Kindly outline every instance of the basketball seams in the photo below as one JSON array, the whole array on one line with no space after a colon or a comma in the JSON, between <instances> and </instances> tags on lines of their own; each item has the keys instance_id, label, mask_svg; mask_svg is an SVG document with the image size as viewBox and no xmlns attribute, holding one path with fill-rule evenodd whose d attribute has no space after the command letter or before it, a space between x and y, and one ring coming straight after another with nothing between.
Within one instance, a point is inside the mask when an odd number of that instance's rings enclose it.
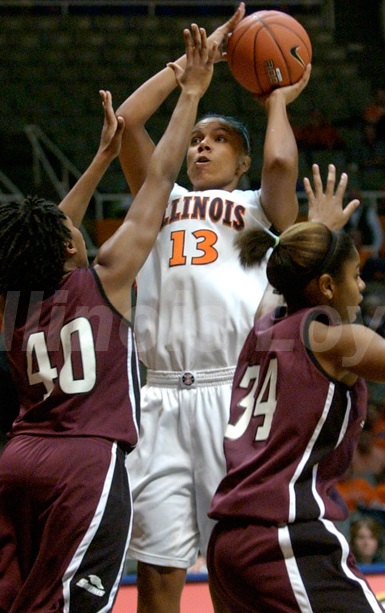
<instances>
[{"instance_id":1,"label":"basketball seams","mask_svg":"<svg viewBox=\"0 0 385 613\"><path fill-rule=\"evenodd\" d=\"M311 55L310 47L309 44L310 40L305 30L304 31L303 35L297 30L299 29L293 29L289 24L285 24L281 22L274 22L271 24L266 24L267 29L269 25L273 25L277 26L281 28L289 31L297 38L303 43L309 56ZM276 39L275 42L277 42Z\"/></svg>"},{"instance_id":2,"label":"basketball seams","mask_svg":"<svg viewBox=\"0 0 385 613\"><path fill-rule=\"evenodd\" d=\"M253 65L255 78L259 88L262 91L264 91L259 74L258 75L256 56L256 51L257 41L258 35L262 32L263 28L264 27L261 27L255 32L254 41Z\"/></svg>"},{"instance_id":3,"label":"basketball seams","mask_svg":"<svg viewBox=\"0 0 385 613\"><path fill-rule=\"evenodd\" d=\"M303 39L299 34L298 31L292 28L288 25L276 21L271 23L264 23L264 27L266 31L270 36L280 53L281 57L286 69L291 85L293 82L293 69L291 64L287 61L283 47L279 40L279 38L275 31L270 26L274 26L283 30L289 31L296 38L303 43L308 54L310 55L308 47Z\"/></svg>"},{"instance_id":4,"label":"basketball seams","mask_svg":"<svg viewBox=\"0 0 385 613\"><path fill-rule=\"evenodd\" d=\"M240 43L249 30L255 25L255 21L261 21L258 19L250 20L249 23L241 23L240 25L244 27L238 31L235 35L233 34L230 39L234 37L236 40L235 44L232 39L231 45L232 47L231 53L228 57L228 62L230 67L232 66L234 57L235 57L237 48Z\"/></svg>"},{"instance_id":5,"label":"basketball seams","mask_svg":"<svg viewBox=\"0 0 385 613\"><path fill-rule=\"evenodd\" d=\"M274 33L267 24L264 24L265 30L269 36L270 36L279 52L280 52L281 58L285 66L290 81L291 83L291 74L290 67L286 59L283 49L281 45L277 39Z\"/></svg>"}]
</instances>

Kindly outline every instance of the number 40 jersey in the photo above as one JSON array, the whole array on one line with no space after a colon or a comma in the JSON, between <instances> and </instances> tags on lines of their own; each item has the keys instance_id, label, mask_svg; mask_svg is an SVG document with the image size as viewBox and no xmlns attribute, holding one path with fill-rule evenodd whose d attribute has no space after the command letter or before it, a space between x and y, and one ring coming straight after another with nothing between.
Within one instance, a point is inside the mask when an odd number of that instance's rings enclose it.
<instances>
[{"instance_id":1,"label":"number 40 jersey","mask_svg":"<svg viewBox=\"0 0 385 613\"><path fill-rule=\"evenodd\" d=\"M138 437L140 389L137 356L132 326L110 305L94 269L77 269L65 276L54 293L46 296L41 292L34 292L26 297L17 292L8 292L4 320L4 337L14 380L19 396L21 409L9 435L24 434L54 436L94 436L116 441L125 451L129 451L136 445Z\"/></svg>"}]
</instances>

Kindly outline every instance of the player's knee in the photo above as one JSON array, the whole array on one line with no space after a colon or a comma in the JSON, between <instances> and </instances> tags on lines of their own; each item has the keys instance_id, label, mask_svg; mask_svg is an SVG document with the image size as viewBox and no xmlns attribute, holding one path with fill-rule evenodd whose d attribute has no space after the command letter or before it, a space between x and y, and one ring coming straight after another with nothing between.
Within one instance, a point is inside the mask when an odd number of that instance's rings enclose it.
<instances>
[{"instance_id":1,"label":"player's knee","mask_svg":"<svg viewBox=\"0 0 385 613\"><path fill-rule=\"evenodd\" d=\"M137 574L138 600L138 613L169 613L178 612L180 600L186 577L186 570L184 569L166 567L148 564L139 562Z\"/></svg>"}]
</instances>

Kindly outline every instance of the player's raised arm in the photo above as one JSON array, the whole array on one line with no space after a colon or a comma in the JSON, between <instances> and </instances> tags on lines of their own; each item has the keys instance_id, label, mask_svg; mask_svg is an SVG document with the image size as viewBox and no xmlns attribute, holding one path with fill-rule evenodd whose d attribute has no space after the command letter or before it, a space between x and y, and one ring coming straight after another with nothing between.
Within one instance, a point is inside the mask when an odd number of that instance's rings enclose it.
<instances>
[{"instance_id":1,"label":"player's raised arm","mask_svg":"<svg viewBox=\"0 0 385 613\"><path fill-rule=\"evenodd\" d=\"M181 166L195 120L200 99L206 90L212 78L214 57L216 46L209 50L205 31L193 23L190 31L186 29L184 33L186 44L186 66L184 70L177 64L170 65L181 88L181 93L167 129L151 157L145 182L130 207L123 224L107 242L102 245L95 262L95 267L106 292L114 306L122 313L126 313L130 306L129 301L130 288L137 274L147 257L157 237L166 205L177 174Z\"/></svg>"},{"instance_id":2,"label":"player's raised arm","mask_svg":"<svg viewBox=\"0 0 385 613\"><path fill-rule=\"evenodd\" d=\"M146 174L150 158L155 146L145 126L150 117L154 114L178 84L173 70L168 65L144 83L125 100L117 110L117 115L124 117L125 127L120 155L120 162L131 192L134 196L143 184ZM225 50L227 38L235 26L245 14L245 4L241 2L231 18L219 27L208 37L207 43L210 50L214 45L215 53L214 62L225 59ZM185 54L174 62L184 69L186 62L186 56Z\"/></svg>"},{"instance_id":3,"label":"player's raised arm","mask_svg":"<svg viewBox=\"0 0 385 613\"><path fill-rule=\"evenodd\" d=\"M306 87L310 78L312 66L308 65L300 81L292 85L277 89L262 100L267 114L267 123L264 146L261 186L262 192L262 204L266 214L276 229L281 231L296 220L298 213L298 203L296 193L296 188L298 176L298 150L296 140L287 113L287 105L297 97Z\"/></svg>"},{"instance_id":4,"label":"player's raised arm","mask_svg":"<svg viewBox=\"0 0 385 613\"><path fill-rule=\"evenodd\" d=\"M124 120L115 116L112 105L111 92L102 90L100 92L102 99L104 114L104 122L99 147L97 152L90 165L62 201L59 206L65 214L70 217L75 227L80 226L89 203L96 188L114 158L118 156L120 150L124 125Z\"/></svg>"}]
</instances>

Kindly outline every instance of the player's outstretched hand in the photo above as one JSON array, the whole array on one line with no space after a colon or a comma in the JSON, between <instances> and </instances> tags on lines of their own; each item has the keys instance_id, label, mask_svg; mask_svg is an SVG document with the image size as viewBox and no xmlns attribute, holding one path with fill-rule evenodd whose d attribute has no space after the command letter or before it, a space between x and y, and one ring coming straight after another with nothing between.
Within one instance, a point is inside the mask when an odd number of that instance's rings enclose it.
<instances>
[{"instance_id":1,"label":"player's outstretched hand","mask_svg":"<svg viewBox=\"0 0 385 613\"><path fill-rule=\"evenodd\" d=\"M182 90L194 94L198 94L201 98L210 84L213 73L214 58L217 47L216 43L209 49L206 32L204 28L199 28L197 24L191 24L191 30L185 29L183 33L184 34L186 49L186 64L184 70L178 63L170 63L166 66L173 68L178 83Z\"/></svg>"},{"instance_id":2,"label":"player's outstretched hand","mask_svg":"<svg viewBox=\"0 0 385 613\"><path fill-rule=\"evenodd\" d=\"M208 38L208 45L210 49L215 43L216 47L216 51L214 59L214 62L225 61L227 60L227 45L229 37L237 24L241 21L245 14L245 2L240 2L232 17L210 34Z\"/></svg>"},{"instance_id":3,"label":"player's outstretched hand","mask_svg":"<svg viewBox=\"0 0 385 613\"><path fill-rule=\"evenodd\" d=\"M312 166L314 189L312 188L310 180L306 177L304 179L304 187L308 200L309 205L308 216L308 221L315 221L323 223L333 230L337 230L343 227L360 204L359 199L354 199L347 204L344 209L343 204L344 196L348 182L348 177L346 173L342 173L336 189L335 190L336 178L336 168L332 163L328 167L328 172L325 191L323 187L318 164Z\"/></svg>"},{"instance_id":4,"label":"player's outstretched hand","mask_svg":"<svg viewBox=\"0 0 385 613\"><path fill-rule=\"evenodd\" d=\"M124 119L115 115L112 104L112 97L110 91L100 90L99 92L102 99L102 103L104 112L104 120L99 147L98 153L106 153L111 160L118 156L120 152L123 132L124 128Z\"/></svg>"}]
</instances>

